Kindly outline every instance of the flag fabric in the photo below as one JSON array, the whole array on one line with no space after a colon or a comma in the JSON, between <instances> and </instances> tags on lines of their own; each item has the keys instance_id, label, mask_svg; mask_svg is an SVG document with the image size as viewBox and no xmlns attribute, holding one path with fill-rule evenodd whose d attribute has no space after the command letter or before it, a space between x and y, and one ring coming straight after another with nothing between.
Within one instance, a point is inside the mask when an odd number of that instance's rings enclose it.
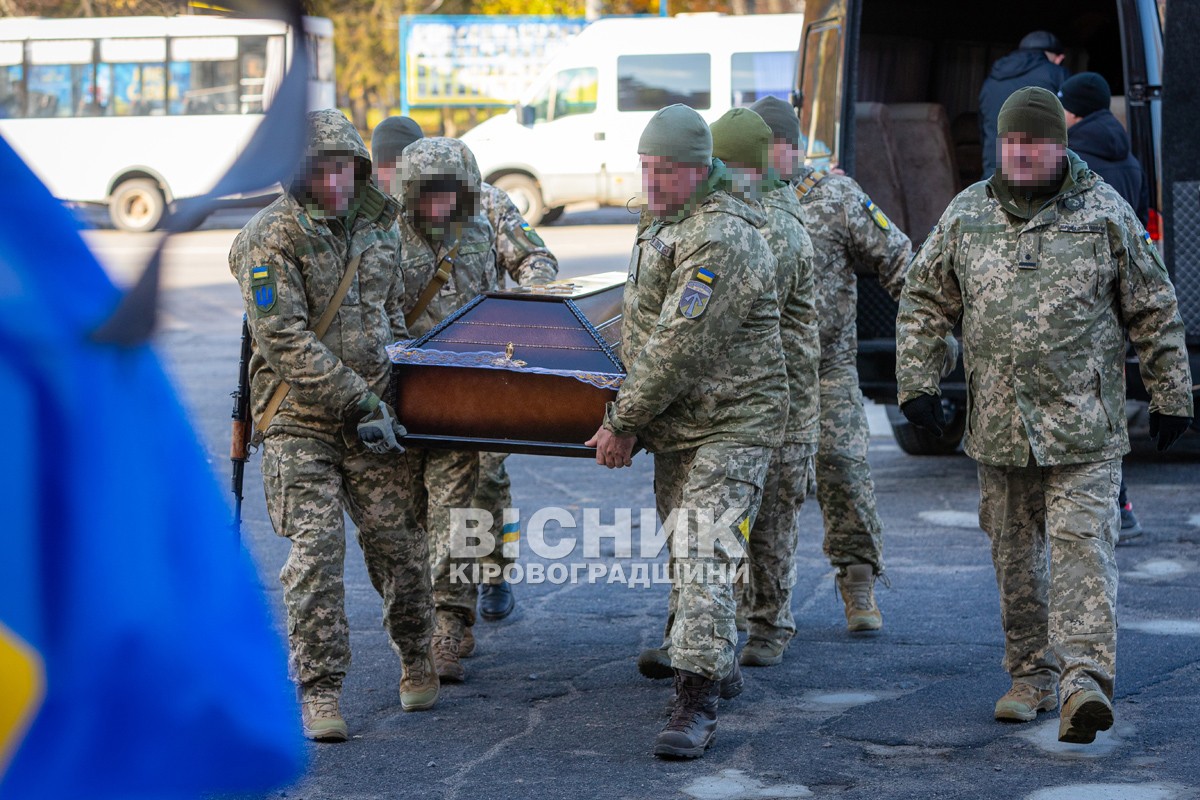
<instances>
[{"instance_id":1,"label":"flag fabric","mask_svg":"<svg viewBox=\"0 0 1200 800\"><path fill-rule=\"evenodd\" d=\"M303 769L304 749L282 641L273 630L264 594L248 554L235 542L220 490L172 386L151 347L97 344L88 335L110 315L121 297L79 237L74 220L0 139L0 505L5 525L0 540L0 800L43 798L177 798L209 793L266 791L295 779Z\"/></svg>"}]
</instances>

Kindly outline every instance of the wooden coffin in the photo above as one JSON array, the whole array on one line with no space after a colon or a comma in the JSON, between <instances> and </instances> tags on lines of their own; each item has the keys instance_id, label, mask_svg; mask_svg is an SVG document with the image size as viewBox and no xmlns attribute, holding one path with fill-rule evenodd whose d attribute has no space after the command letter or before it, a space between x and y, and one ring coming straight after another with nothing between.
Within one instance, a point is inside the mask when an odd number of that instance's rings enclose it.
<instances>
[{"instance_id":1,"label":"wooden coffin","mask_svg":"<svg viewBox=\"0 0 1200 800\"><path fill-rule=\"evenodd\" d=\"M583 446L602 423L606 402L613 400L626 372L618 355L624 273L601 273L529 288L523 287L479 296L417 340L395 343L387 349L393 365L393 405L408 434L404 443L410 446L592 457L595 449Z\"/></svg>"}]
</instances>

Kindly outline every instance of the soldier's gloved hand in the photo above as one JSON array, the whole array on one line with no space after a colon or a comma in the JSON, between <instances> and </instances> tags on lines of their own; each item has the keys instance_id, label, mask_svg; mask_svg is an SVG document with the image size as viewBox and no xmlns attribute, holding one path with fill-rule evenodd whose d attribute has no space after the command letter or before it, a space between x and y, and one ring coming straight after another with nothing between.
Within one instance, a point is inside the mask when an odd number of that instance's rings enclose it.
<instances>
[{"instance_id":1,"label":"soldier's gloved hand","mask_svg":"<svg viewBox=\"0 0 1200 800\"><path fill-rule=\"evenodd\" d=\"M902 404L899 409L912 424L931 433L939 438L943 435L946 423L940 397L926 394L922 394Z\"/></svg>"},{"instance_id":2,"label":"soldier's gloved hand","mask_svg":"<svg viewBox=\"0 0 1200 800\"><path fill-rule=\"evenodd\" d=\"M1151 412L1149 416L1149 434L1152 439L1157 439L1156 448L1158 452L1163 452L1173 445L1191 425L1192 418L1188 417L1169 415L1165 415L1158 412Z\"/></svg>"},{"instance_id":3,"label":"soldier's gloved hand","mask_svg":"<svg viewBox=\"0 0 1200 800\"><path fill-rule=\"evenodd\" d=\"M403 453L404 449L399 440L407 434L406 429L395 420L394 414L388 405L380 400L376 395L370 394L359 406L360 410L365 410L366 414L358 423L357 428L358 436L370 452L381 454L390 452Z\"/></svg>"},{"instance_id":4,"label":"soldier's gloved hand","mask_svg":"<svg viewBox=\"0 0 1200 800\"><path fill-rule=\"evenodd\" d=\"M947 377L954 370L957 365L960 353L960 346L958 341L951 332L944 337L944 341L946 346L946 350L940 374L942 378Z\"/></svg>"}]
</instances>

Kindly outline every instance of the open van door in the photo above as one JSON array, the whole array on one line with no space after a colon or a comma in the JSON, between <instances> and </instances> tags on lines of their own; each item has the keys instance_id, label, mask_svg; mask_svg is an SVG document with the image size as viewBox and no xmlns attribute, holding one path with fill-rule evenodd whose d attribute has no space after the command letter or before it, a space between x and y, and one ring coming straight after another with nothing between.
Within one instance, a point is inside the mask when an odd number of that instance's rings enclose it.
<instances>
[{"instance_id":1,"label":"open van door","mask_svg":"<svg viewBox=\"0 0 1200 800\"><path fill-rule=\"evenodd\" d=\"M1200 49L1195 44L1196 31L1200 30L1200 3L1170 3L1167 8L1164 33L1162 127L1162 161L1161 206L1163 210L1163 233L1164 255L1176 290L1180 312L1186 326L1194 378L1200 378L1200 272L1200 151L1196 147L1196 131L1200 129L1200 90L1196 83L1196 75L1200 74Z\"/></svg>"},{"instance_id":2,"label":"open van door","mask_svg":"<svg viewBox=\"0 0 1200 800\"><path fill-rule=\"evenodd\" d=\"M836 164L851 173L853 165L854 134L852 125L843 125L843 120L852 120L855 98L858 0L811 0L806 4L804 33L797 62L797 77L791 100L799 115L804 146L803 158L819 170Z\"/></svg>"}]
</instances>

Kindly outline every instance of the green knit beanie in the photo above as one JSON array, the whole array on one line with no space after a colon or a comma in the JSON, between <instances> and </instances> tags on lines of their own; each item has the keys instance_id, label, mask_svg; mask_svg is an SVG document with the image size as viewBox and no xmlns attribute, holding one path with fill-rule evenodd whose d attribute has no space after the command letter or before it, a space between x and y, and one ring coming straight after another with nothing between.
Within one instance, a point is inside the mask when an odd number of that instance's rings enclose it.
<instances>
[{"instance_id":1,"label":"green knit beanie","mask_svg":"<svg viewBox=\"0 0 1200 800\"><path fill-rule=\"evenodd\" d=\"M774 138L793 145L799 145L801 134L800 123L792 106L786 102L776 97L769 95L751 104L750 109L762 117L771 130Z\"/></svg>"},{"instance_id":2,"label":"green knit beanie","mask_svg":"<svg viewBox=\"0 0 1200 800\"><path fill-rule=\"evenodd\" d=\"M739 165L759 170L766 170L769 164L768 151L772 138L772 131L765 121L756 113L748 108L733 108L711 125L713 148L713 156L731 165Z\"/></svg>"},{"instance_id":3,"label":"green knit beanie","mask_svg":"<svg viewBox=\"0 0 1200 800\"><path fill-rule=\"evenodd\" d=\"M709 127L695 110L681 104L675 104L660 110L652 117L642 134L638 146L639 155L667 157L675 163L685 164L708 165L712 159L713 142Z\"/></svg>"},{"instance_id":4,"label":"green knit beanie","mask_svg":"<svg viewBox=\"0 0 1200 800\"><path fill-rule=\"evenodd\" d=\"M1047 139L1063 145L1067 144L1067 129L1063 107L1057 97L1047 90L1039 87L1024 87L1012 93L1004 103L999 113L997 130L999 138L1011 133L1022 133L1037 139Z\"/></svg>"}]
</instances>

